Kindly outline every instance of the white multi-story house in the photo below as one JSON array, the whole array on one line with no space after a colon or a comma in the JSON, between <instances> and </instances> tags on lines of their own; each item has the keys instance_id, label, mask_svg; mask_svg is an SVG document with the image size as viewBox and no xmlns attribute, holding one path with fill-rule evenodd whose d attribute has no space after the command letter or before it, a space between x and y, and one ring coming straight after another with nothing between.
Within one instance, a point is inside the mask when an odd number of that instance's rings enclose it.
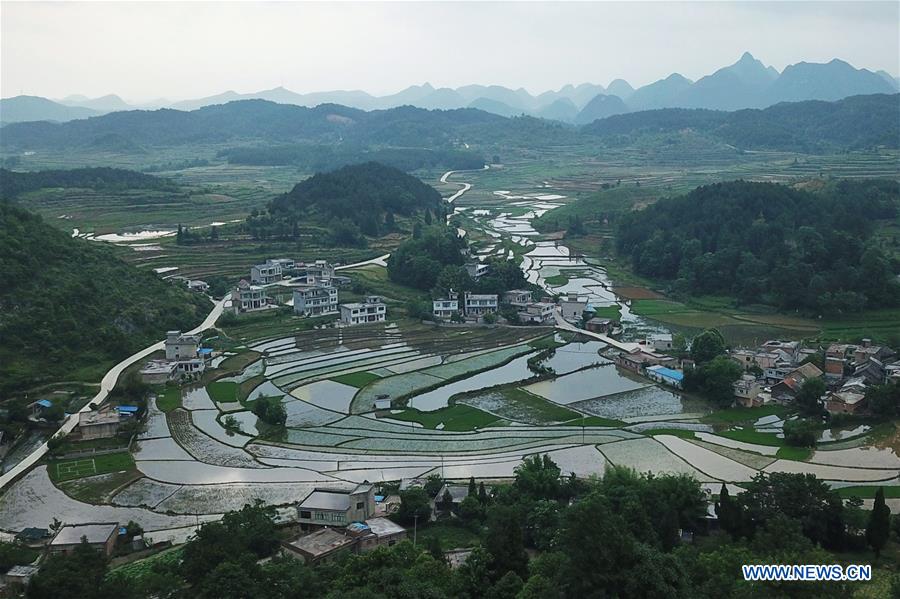
<instances>
[{"instance_id":1,"label":"white multi-story house","mask_svg":"<svg viewBox=\"0 0 900 599\"><path fill-rule=\"evenodd\" d=\"M235 313L248 312L265 309L269 306L269 299L264 289L256 285L252 285L245 280L241 280L238 285L232 292L232 305Z\"/></svg>"},{"instance_id":2,"label":"white multi-story house","mask_svg":"<svg viewBox=\"0 0 900 599\"><path fill-rule=\"evenodd\" d=\"M440 320L448 320L456 313L461 313L459 303L458 294L450 290L447 297L433 300L433 315Z\"/></svg>"},{"instance_id":3,"label":"white multi-story house","mask_svg":"<svg viewBox=\"0 0 900 599\"><path fill-rule=\"evenodd\" d=\"M466 292L464 296L464 308L466 317L479 317L489 313L496 312L498 307L498 296L495 294L474 294L470 292Z\"/></svg>"},{"instance_id":4,"label":"white multi-story house","mask_svg":"<svg viewBox=\"0 0 900 599\"><path fill-rule=\"evenodd\" d=\"M553 321L553 314L556 307L555 304L546 302L529 302L524 305L524 309L518 312L518 316L521 322L526 323L543 324Z\"/></svg>"},{"instance_id":5,"label":"white multi-story house","mask_svg":"<svg viewBox=\"0 0 900 599\"><path fill-rule=\"evenodd\" d=\"M504 293L503 298L505 302L517 307L524 307L532 301L532 293L528 290L517 289L515 290L511 290Z\"/></svg>"},{"instance_id":6,"label":"white multi-story house","mask_svg":"<svg viewBox=\"0 0 900 599\"><path fill-rule=\"evenodd\" d=\"M200 335L191 335L183 334L179 331L168 331L164 344L165 348L166 360L177 362L176 371L183 374L189 374L202 372L206 365L205 361L200 355L200 347L201 339Z\"/></svg>"},{"instance_id":7,"label":"white multi-story house","mask_svg":"<svg viewBox=\"0 0 900 599\"><path fill-rule=\"evenodd\" d=\"M464 267L469 275L472 279L477 279L485 275L489 270L489 266L479 261L477 262L470 262L465 264Z\"/></svg>"},{"instance_id":8,"label":"white multi-story house","mask_svg":"<svg viewBox=\"0 0 900 599\"><path fill-rule=\"evenodd\" d=\"M255 285L265 285L277 282L282 280L284 269L282 259L269 259L264 263L251 266L250 277L251 283ZM288 260L292 269L294 264L292 260Z\"/></svg>"},{"instance_id":9,"label":"white multi-story house","mask_svg":"<svg viewBox=\"0 0 900 599\"><path fill-rule=\"evenodd\" d=\"M342 323L349 325L353 325L385 321L386 315L386 306L379 296L367 296L364 302L343 304L340 305L341 319Z\"/></svg>"},{"instance_id":10,"label":"white multi-story house","mask_svg":"<svg viewBox=\"0 0 900 599\"><path fill-rule=\"evenodd\" d=\"M569 294L559 302L561 314L563 318L569 321L577 321L581 320L583 314L587 307L588 303L585 298L581 298L574 294Z\"/></svg>"},{"instance_id":11,"label":"white multi-story house","mask_svg":"<svg viewBox=\"0 0 900 599\"><path fill-rule=\"evenodd\" d=\"M296 314L311 316L333 313L338 312L338 290L329 283L323 283L310 285L294 288L293 295L293 307Z\"/></svg>"}]
</instances>

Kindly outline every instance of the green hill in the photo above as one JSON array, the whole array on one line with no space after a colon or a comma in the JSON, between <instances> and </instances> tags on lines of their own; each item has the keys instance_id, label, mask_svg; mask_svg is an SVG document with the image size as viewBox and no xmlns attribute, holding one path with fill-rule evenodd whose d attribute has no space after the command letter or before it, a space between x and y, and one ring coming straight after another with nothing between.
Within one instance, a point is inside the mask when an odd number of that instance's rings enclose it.
<instances>
[{"instance_id":1,"label":"green hill","mask_svg":"<svg viewBox=\"0 0 900 599\"><path fill-rule=\"evenodd\" d=\"M846 313L874 307L895 306L900 300L900 286L896 277L900 264L890 262L889 249L874 235L879 225L895 219L900 212L900 184L892 180L844 180L808 185L806 189L776 184L739 181L702 186L683 196L662 199L640 211L630 212L620 218L616 241L618 253L630 257L633 269L640 275L669 281L674 292L698 295L732 295L747 303L767 303L786 310L799 310L814 314Z\"/></svg>"},{"instance_id":2,"label":"green hill","mask_svg":"<svg viewBox=\"0 0 900 599\"><path fill-rule=\"evenodd\" d=\"M333 171L317 174L296 185L291 191L275 198L268 207L268 214L248 219L248 227L252 230L269 227L277 231L289 231L299 224L317 223L336 232L334 242L339 245L355 245L361 242L359 235L376 236L390 231L395 227L394 217L410 217L420 214L427 222L443 214L444 207L441 195L432 187L398 169L373 162L342 167Z\"/></svg>"},{"instance_id":3,"label":"green hill","mask_svg":"<svg viewBox=\"0 0 900 599\"><path fill-rule=\"evenodd\" d=\"M208 300L161 280L151 272L130 266L115 256L114 250L99 243L73 238L44 222L42 217L0 201L0 276L3 282L0 298L0 395L54 380L81 379L86 373L96 376L98 366L110 364L162 338L167 329L189 329L199 323L211 307Z\"/></svg>"}]
</instances>

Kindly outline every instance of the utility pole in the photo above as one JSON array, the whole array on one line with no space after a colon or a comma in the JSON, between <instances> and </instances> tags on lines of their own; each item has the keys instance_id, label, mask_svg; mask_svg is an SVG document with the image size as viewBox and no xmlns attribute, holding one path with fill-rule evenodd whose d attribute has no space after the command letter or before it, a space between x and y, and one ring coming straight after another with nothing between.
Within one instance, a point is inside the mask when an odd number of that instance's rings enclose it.
<instances>
[{"instance_id":1,"label":"utility pole","mask_svg":"<svg viewBox=\"0 0 900 599\"><path fill-rule=\"evenodd\" d=\"M417 526L418 514L414 514L414 548L416 547L417 543Z\"/></svg>"}]
</instances>

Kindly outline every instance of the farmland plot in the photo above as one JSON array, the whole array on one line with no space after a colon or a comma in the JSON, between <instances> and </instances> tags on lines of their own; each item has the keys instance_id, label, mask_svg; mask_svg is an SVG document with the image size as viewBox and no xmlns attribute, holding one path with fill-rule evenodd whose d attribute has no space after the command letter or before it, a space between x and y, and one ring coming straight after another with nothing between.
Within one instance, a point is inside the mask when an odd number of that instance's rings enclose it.
<instances>
[{"instance_id":1,"label":"farmland plot","mask_svg":"<svg viewBox=\"0 0 900 599\"><path fill-rule=\"evenodd\" d=\"M241 449L222 443L198 430L191 422L191 413L181 410L175 410L168 415L173 437L180 445L198 461L219 466L238 466L244 468L261 468L265 467L254 460L250 455Z\"/></svg>"}]
</instances>

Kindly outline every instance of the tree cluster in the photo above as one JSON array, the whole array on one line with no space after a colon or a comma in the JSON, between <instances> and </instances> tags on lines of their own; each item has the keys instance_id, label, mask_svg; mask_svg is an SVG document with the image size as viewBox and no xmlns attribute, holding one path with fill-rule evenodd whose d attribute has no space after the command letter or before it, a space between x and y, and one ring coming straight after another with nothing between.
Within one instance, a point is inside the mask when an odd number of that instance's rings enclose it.
<instances>
[{"instance_id":1,"label":"tree cluster","mask_svg":"<svg viewBox=\"0 0 900 599\"><path fill-rule=\"evenodd\" d=\"M838 181L813 192L777 184L737 181L700 187L686 195L660 200L644 210L628 214L620 220L616 250L630 258L634 270L641 275L670 281L673 291L688 294L729 294L746 303L766 303L785 309L828 314L856 311L864 308L896 305L900 298L900 289L892 265L872 235L877 221L896 217L900 203L900 182L877 180L869 181Z\"/></svg>"}]
</instances>

